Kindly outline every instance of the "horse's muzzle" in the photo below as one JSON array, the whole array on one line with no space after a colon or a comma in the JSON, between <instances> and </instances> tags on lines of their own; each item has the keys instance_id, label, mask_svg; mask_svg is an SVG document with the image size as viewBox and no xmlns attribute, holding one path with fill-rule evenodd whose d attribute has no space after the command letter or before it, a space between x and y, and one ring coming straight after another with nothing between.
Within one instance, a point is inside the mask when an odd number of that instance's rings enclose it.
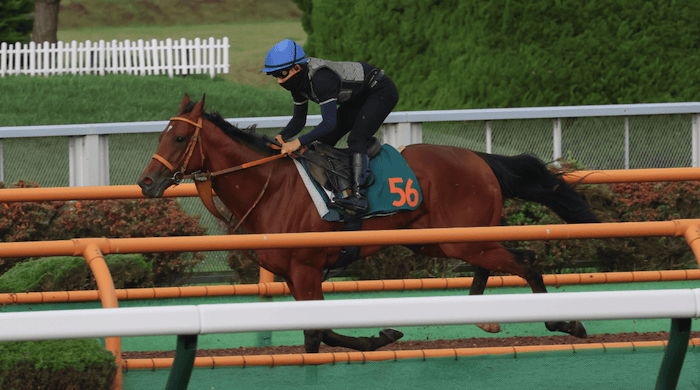
<instances>
[{"instance_id":1,"label":"horse's muzzle","mask_svg":"<svg viewBox=\"0 0 700 390\"><path fill-rule=\"evenodd\" d=\"M157 198L162 196L165 190L169 187L174 183L171 179L167 179L155 180L149 175L143 174L139 179L137 183L141 188L144 195L150 198Z\"/></svg>"}]
</instances>

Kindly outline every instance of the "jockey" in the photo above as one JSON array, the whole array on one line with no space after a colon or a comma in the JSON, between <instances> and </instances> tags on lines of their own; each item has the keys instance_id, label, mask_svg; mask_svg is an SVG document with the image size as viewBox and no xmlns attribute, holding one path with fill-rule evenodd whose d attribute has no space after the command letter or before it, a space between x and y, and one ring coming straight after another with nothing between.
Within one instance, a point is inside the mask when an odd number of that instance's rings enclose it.
<instances>
[{"instance_id":1,"label":"jockey","mask_svg":"<svg viewBox=\"0 0 700 390\"><path fill-rule=\"evenodd\" d=\"M275 138L282 143L281 153L291 153L312 142L317 141L333 146L349 131L347 142L352 164L352 195L346 198L335 200L338 205L361 214L367 211L368 206L366 182L369 176L369 164L367 149L373 136L396 105L399 97L397 89L393 82L385 75L383 70L363 62L334 62L306 56L301 46L288 38L275 45L266 56L263 72L276 78L278 83L284 88L290 91L294 101L293 117L287 125ZM285 142L298 134L306 124L309 100L320 105L322 122L308 133L289 142Z\"/></svg>"}]
</instances>

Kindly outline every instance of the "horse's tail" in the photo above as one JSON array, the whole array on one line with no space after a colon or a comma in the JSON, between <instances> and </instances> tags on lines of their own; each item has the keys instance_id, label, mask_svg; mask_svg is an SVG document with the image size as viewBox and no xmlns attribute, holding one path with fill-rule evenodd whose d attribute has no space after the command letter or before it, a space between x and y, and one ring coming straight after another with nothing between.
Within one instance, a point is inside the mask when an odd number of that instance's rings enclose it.
<instances>
[{"instance_id":1,"label":"horse's tail","mask_svg":"<svg viewBox=\"0 0 700 390\"><path fill-rule=\"evenodd\" d=\"M553 211L568 223L588 223L599 222L597 218L593 215L583 197L575 191L558 175L551 173L543 162L534 156L523 154L511 157L507 156L479 153L493 171L500 185L503 199L517 198L542 204Z\"/></svg>"}]
</instances>

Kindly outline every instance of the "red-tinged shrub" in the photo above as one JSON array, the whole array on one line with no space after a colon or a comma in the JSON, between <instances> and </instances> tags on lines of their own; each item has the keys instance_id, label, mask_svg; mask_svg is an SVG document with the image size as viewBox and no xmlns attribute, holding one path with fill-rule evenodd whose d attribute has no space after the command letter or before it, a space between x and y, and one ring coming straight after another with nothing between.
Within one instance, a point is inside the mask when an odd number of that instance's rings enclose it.
<instances>
[{"instance_id":1,"label":"red-tinged shrub","mask_svg":"<svg viewBox=\"0 0 700 390\"><path fill-rule=\"evenodd\" d=\"M112 238L153 237L204 235L207 230L199 225L199 217L186 214L181 208L177 199L162 198L156 199L111 200L64 202L47 202L39 203L29 202L4 204L0 216L0 236L4 242L55 240L62 240L76 238L103 237ZM155 285L166 285L174 283L176 279L191 271L196 263L204 258L203 254L195 252L179 253L175 251L165 253L145 253L146 260L151 262ZM0 272L7 271L18 259L0 259ZM12 186L39 187L34 183L18 182Z\"/></svg>"},{"instance_id":2,"label":"red-tinged shrub","mask_svg":"<svg viewBox=\"0 0 700 390\"><path fill-rule=\"evenodd\" d=\"M53 240L60 239L63 234L57 226L55 222L63 213L65 202L57 201L55 202L43 202L39 203L27 202L4 203L0 205L0 237L3 242L15 242L32 241ZM5 272L24 259L20 258L0 258L0 274ZM20 181L6 188L29 188L39 187L36 183ZM0 188L5 189L5 184L0 181Z\"/></svg>"},{"instance_id":3,"label":"red-tinged shrub","mask_svg":"<svg viewBox=\"0 0 700 390\"><path fill-rule=\"evenodd\" d=\"M636 271L666 269L697 268L697 262L685 240L677 237L628 237L601 239L531 241L507 242L503 244L508 247L534 250L545 272L561 272L564 268L577 269L576 264L586 263L592 264L596 271ZM700 182L657 182L655 183L630 183L591 185L579 185L575 188L584 195L595 215L603 222L669 221L675 219L697 218L700 214ZM564 222L546 208L538 204L516 200L510 200L505 203L502 222L507 225L557 224ZM571 165L565 165L564 170L571 170Z\"/></svg>"}]
</instances>

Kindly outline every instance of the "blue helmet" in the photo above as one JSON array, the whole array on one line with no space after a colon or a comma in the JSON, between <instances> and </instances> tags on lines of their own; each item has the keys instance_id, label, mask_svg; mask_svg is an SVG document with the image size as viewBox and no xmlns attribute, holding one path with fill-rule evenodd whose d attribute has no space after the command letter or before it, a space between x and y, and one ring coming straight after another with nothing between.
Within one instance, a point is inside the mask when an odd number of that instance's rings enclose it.
<instances>
[{"instance_id":1,"label":"blue helmet","mask_svg":"<svg viewBox=\"0 0 700 390\"><path fill-rule=\"evenodd\" d=\"M278 70L288 68L296 64L308 62L305 53L300 45L290 39L285 39L274 46L268 53L265 60L265 68L260 72L265 72L269 73Z\"/></svg>"}]
</instances>

